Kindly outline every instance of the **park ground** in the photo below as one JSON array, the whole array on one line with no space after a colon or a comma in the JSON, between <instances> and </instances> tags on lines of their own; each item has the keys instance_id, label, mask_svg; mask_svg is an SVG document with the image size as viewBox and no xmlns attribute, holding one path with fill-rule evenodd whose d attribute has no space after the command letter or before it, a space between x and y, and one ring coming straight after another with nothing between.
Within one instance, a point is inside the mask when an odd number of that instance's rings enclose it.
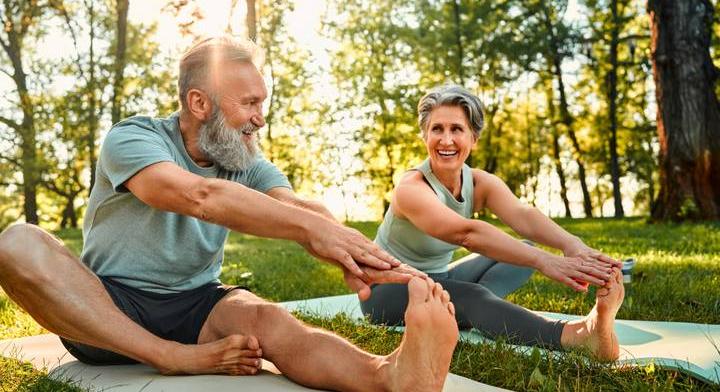
<instances>
[{"instance_id":1,"label":"park ground","mask_svg":"<svg viewBox=\"0 0 720 392\"><path fill-rule=\"evenodd\" d=\"M561 225L593 246L617 258L635 257L638 261L632 285L627 287L626 299L617 317L623 319L677 321L720 324L720 223L647 224L643 218L557 220ZM530 355L519 354L502 341L479 345L460 343L456 349L451 367L451 372L485 383L514 390L549 391L720 391L720 386L707 384L678 372L653 366L618 368L588 360L580 353L546 353L535 350ZM313 259L297 244L232 233L228 239L223 279L225 283L246 285L259 295L274 301L286 301L349 293L338 269ZM584 315L592 308L594 296L578 294L535 273L528 284L507 299L530 309ZM385 329L364 325L358 326L342 315L331 319L318 318L311 315L300 315L306 322L326 328L349 339L366 350L380 354L391 352L400 342L400 334ZM58 383L47 378L45 373L13 359L0 358L0 391L77 391L75 386ZM46 332L0 291L0 339L23 337ZM79 230L65 230L56 233L78 255L83 241ZM378 222L349 223L370 237L375 235ZM459 251L457 257L467 253Z\"/></svg>"}]
</instances>

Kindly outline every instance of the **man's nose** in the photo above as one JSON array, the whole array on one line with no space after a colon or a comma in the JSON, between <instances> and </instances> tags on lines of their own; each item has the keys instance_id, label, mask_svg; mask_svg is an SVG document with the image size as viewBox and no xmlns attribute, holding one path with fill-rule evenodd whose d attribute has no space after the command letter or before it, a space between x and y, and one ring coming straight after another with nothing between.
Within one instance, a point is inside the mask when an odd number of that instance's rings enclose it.
<instances>
[{"instance_id":1,"label":"man's nose","mask_svg":"<svg viewBox=\"0 0 720 392\"><path fill-rule=\"evenodd\" d=\"M260 128L264 126L265 124L265 120L263 115L261 114L263 113L258 113L251 117L252 124L253 123L256 127Z\"/></svg>"}]
</instances>

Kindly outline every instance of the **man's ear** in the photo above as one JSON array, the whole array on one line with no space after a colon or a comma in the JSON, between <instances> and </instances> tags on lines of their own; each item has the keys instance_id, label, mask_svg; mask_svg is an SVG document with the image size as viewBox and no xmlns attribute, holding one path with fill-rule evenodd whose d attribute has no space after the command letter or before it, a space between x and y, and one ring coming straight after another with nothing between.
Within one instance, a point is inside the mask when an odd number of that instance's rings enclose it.
<instances>
[{"instance_id":1,"label":"man's ear","mask_svg":"<svg viewBox=\"0 0 720 392\"><path fill-rule=\"evenodd\" d=\"M190 89L186 96L188 111L191 115L201 122L207 121L210 117L213 111L212 102L208 94L201 90L197 89Z\"/></svg>"}]
</instances>

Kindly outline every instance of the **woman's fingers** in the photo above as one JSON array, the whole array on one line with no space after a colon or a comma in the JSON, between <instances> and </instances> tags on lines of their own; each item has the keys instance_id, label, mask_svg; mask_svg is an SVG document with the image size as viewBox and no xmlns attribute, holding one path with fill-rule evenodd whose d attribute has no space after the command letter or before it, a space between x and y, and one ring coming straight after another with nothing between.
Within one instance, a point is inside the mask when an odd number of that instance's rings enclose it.
<instances>
[{"instance_id":1,"label":"woman's fingers","mask_svg":"<svg viewBox=\"0 0 720 392\"><path fill-rule=\"evenodd\" d=\"M588 273L585 273L580 271L576 271L573 277L574 279L579 280L593 284L597 286L604 286L606 283L606 281L598 278Z\"/></svg>"},{"instance_id":2,"label":"woman's fingers","mask_svg":"<svg viewBox=\"0 0 720 392\"><path fill-rule=\"evenodd\" d=\"M567 276L565 276L559 281L562 283L575 290L575 291L582 292L587 292L587 286L584 285L578 282Z\"/></svg>"}]
</instances>

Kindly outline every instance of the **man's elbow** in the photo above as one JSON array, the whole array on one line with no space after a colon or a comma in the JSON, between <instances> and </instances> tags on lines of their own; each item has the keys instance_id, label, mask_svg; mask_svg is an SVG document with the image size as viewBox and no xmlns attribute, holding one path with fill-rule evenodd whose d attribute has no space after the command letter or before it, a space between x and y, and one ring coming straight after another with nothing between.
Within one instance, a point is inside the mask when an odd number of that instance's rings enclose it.
<instances>
[{"instance_id":1,"label":"man's elbow","mask_svg":"<svg viewBox=\"0 0 720 392\"><path fill-rule=\"evenodd\" d=\"M198 178L182 195L182 205L186 206L186 213L189 215L199 219L213 223L217 223L215 218L213 198L221 191L221 184L218 179Z\"/></svg>"}]
</instances>

